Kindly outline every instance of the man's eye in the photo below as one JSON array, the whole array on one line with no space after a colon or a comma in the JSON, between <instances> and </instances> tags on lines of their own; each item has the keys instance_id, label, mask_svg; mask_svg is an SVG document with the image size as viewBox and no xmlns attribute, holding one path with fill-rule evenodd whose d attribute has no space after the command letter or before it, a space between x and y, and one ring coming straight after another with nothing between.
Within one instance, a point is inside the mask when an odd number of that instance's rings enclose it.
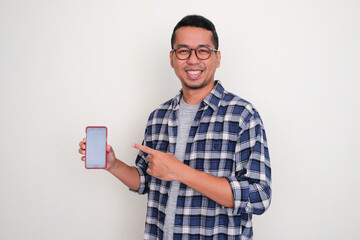
<instances>
[{"instance_id":1,"label":"man's eye","mask_svg":"<svg viewBox=\"0 0 360 240\"><path fill-rule=\"evenodd\" d=\"M209 50L205 48L201 48L200 50L199 48L197 52L200 54L208 54L209 52Z\"/></svg>"},{"instance_id":2,"label":"man's eye","mask_svg":"<svg viewBox=\"0 0 360 240\"><path fill-rule=\"evenodd\" d=\"M188 54L189 52L189 50L187 49L179 49L178 52L180 54Z\"/></svg>"}]
</instances>

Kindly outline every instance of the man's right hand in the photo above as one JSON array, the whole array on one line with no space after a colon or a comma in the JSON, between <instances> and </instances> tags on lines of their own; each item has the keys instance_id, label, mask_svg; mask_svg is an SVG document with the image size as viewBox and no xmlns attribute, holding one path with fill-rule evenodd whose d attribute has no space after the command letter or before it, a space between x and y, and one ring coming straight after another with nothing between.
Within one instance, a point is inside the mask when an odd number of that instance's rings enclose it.
<instances>
[{"instance_id":1,"label":"man's right hand","mask_svg":"<svg viewBox=\"0 0 360 240\"><path fill-rule=\"evenodd\" d=\"M116 160L115 154L111 146L107 144L106 148L107 154L107 163L106 170L112 174L130 188L136 191L140 188L140 178L138 170L135 167L129 166L123 162L117 159ZM79 144L79 150L78 150L80 154L85 155L86 149L86 138L84 138ZM85 161L85 156L82 156L80 160Z\"/></svg>"},{"instance_id":2,"label":"man's right hand","mask_svg":"<svg viewBox=\"0 0 360 240\"><path fill-rule=\"evenodd\" d=\"M107 163L106 170L108 170L116 164L117 160L115 156L115 154L111 146L107 144L106 148L107 154ZM79 150L78 150L80 154L85 155L81 157L82 162L83 161L85 161L86 143L86 138L82 138L84 139L79 143Z\"/></svg>"}]
</instances>

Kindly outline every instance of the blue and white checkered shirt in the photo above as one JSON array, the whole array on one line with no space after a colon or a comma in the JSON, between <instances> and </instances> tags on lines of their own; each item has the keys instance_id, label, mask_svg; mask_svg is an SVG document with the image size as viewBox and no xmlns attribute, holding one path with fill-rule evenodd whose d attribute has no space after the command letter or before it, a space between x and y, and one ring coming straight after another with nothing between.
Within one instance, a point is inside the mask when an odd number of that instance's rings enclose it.
<instances>
[{"instance_id":1,"label":"blue and white checkered shirt","mask_svg":"<svg viewBox=\"0 0 360 240\"><path fill-rule=\"evenodd\" d=\"M201 103L192 125L187 143L184 163L195 169L206 172L215 176L226 178L231 186L234 199L234 208L226 208L184 184L181 183L177 203L173 239L220 239L243 240L252 239L252 214L261 214L269 207L271 198L271 170L266 136L262 121L258 113L250 103L224 90L220 82L216 80L214 89ZM146 158L147 154L140 151L136 160L136 167L139 173L141 185L137 193L148 194L147 214L144 239L163 239L163 229L170 182L161 180L146 174L147 164ZM163 152L175 153L177 133L177 117L180 99L181 91L177 96L158 107L149 117L144 138L144 145Z\"/></svg>"}]
</instances>

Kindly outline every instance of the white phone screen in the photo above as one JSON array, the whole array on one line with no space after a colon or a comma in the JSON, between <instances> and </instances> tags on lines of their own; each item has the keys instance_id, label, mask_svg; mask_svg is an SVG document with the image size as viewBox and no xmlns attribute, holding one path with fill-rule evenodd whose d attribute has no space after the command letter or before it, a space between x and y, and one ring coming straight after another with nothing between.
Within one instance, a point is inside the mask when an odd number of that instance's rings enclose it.
<instances>
[{"instance_id":1,"label":"white phone screen","mask_svg":"<svg viewBox=\"0 0 360 240\"><path fill-rule=\"evenodd\" d=\"M86 168L106 168L106 148L107 128L105 127L87 127L86 130L86 160L85 162Z\"/></svg>"}]
</instances>

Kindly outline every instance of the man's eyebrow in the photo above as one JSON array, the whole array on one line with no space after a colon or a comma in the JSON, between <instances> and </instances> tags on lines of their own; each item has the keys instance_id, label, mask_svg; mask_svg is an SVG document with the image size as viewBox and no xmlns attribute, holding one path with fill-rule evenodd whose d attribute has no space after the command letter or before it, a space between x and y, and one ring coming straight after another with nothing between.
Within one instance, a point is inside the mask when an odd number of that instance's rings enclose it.
<instances>
[{"instance_id":1,"label":"man's eyebrow","mask_svg":"<svg viewBox=\"0 0 360 240\"><path fill-rule=\"evenodd\" d=\"M189 48L189 46L187 46L189 45L179 44L175 46L175 48L184 47Z\"/></svg>"},{"instance_id":2,"label":"man's eyebrow","mask_svg":"<svg viewBox=\"0 0 360 240\"><path fill-rule=\"evenodd\" d=\"M206 44L204 45L200 45L197 47L209 47L211 46Z\"/></svg>"},{"instance_id":3,"label":"man's eyebrow","mask_svg":"<svg viewBox=\"0 0 360 240\"><path fill-rule=\"evenodd\" d=\"M182 47L191 48L187 45L183 44L179 44L174 47L176 48ZM206 44L202 44L200 45L196 46L198 47L210 47L210 45Z\"/></svg>"}]
</instances>

